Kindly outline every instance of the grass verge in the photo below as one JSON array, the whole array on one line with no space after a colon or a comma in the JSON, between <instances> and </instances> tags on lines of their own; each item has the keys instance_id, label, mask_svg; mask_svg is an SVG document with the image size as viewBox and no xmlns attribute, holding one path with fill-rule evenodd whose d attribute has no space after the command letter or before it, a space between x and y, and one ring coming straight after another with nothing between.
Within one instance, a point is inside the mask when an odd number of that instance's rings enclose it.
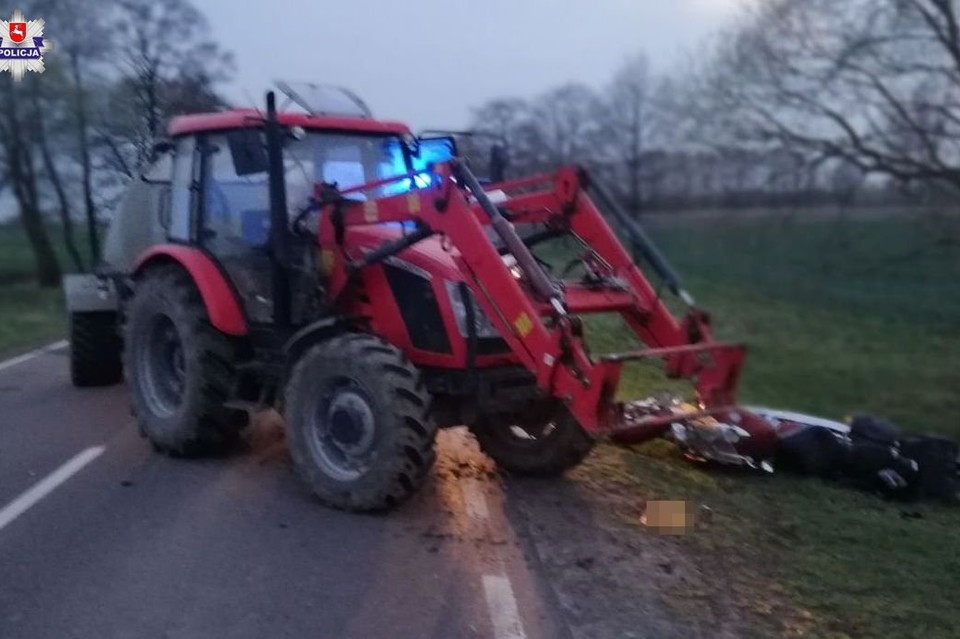
<instances>
[{"instance_id":1,"label":"grass verge","mask_svg":"<svg viewBox=\"0 0 960 639\"><path fill-rule=\"evenodd\" d=\"M58 289L40 289L35 284L35 267L31 250L25 234L19 223L15 221L0 225L0 358L63 337L66 327L66 317L62 291ZM73 265L68 258L64 243L62 228L56 224L48 224L50 238L64 272L71 272ZM87 253L87 234L78 223L76 240L85 258Z\"/></svg>"},{"instance_id":2,"label":"grass verge","mask_svg":"<svg viewBox=\"0 0 960 639\"><path fill-rule=\"evenodd\" d=\"M41 289L32 284L0 285L0 358L64 337L66 322L62 291L58 289Z\"/></svg>"},{"instance_id":3,"label":"grass verge","mask_svg":"<svg viewBox=\"0 0 960 639\"><path fill-rule=\"evenodd\" d=\"M844 221L843 238L838 234L836 221L785 224L779 219L732 225L672 223L653 232L689 278L689 285L715 317L720 338L747 342L751 345L741 400L839 418L855 410L888 416L906 430L960 436L960 333L955 283L960 275L960 253L941 228L903 220ZM779 634L824 637L954 637L960 624L960 611L951 600L960 587L960 508L896 504L816 480L777 475L765 477L689 465L666 442L656 442L628 451L604 450L595 472L616 472L626 476L646 499L684 499L708 506L710 515L694 535L679 540L699 556L706 570L713 565L721 587L750 614L775 616ZM612 321L592 341L596 350L619 350L630 337ZM647 371L632 369L625 374L623 392L634 397L649 395L651 378Z\"/></svg>"}]
</instances>

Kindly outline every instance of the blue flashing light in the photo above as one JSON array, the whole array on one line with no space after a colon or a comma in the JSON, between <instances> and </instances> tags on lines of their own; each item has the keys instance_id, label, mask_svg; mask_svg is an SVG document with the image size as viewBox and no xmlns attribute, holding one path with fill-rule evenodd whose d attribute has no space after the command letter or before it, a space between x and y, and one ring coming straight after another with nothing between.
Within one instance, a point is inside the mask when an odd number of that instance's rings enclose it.
<instances>
[{"instance_id":1,"label":"blue flashing light","mask_svg":"<svg viewBox=\"0 0 960 639\"><path fill-rule=\"evenodd\" d=\"M419 156L413 159L413 164L414 170L420 171L425 170L432 164L450 161L453 157L453 149L449 140L445 138L429 138L420 140L419 147Z\"/></svg>"},{"instance_id":2,"label":"blue flashing light","mask_svg":"<svg viewBox=\"0 0 960 639\"><path fill-rule=\"evenodd\" d=\"M432 184L433 180L433 176L428 172L424 172L414 176L413 180L417 188L427 188Z\"/></svg>"},{"instance_id":3,"label":"blue flashing light","mask_svg":"<svg viewBox=\"0 0 960 639\"><path fill-rule=\"evenodd\" d=\"M429 169L432 164L449 161L453 158L453 150L448 140L442 138L421 140L417 157L411 158L412 169L418 173L411 179L403 179L383 186L383 193L387 196L399 195L415 189L421 189L428 188L434 184L436 179ZM402 148L398 143L389 147L389 160L380 165L380 177L385 178L405 174L408 170Z\"/></svg>"}]
</instances>

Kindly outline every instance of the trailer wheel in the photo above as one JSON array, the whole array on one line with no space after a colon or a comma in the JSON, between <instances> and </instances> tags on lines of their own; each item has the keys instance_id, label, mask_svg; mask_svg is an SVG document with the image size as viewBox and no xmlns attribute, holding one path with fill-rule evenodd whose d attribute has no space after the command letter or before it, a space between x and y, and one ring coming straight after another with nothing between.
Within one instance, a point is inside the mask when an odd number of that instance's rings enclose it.
<instances>
[{"instance_id":1,"label":"trailer wheel","mask_svg":"<svg viewBox=\"0 0 960 639\"><path fill-rule=\"evenodd\" d=\"M593 448L594 441L565 409L557 408L550 417L526 418L516 423L510 418L483 417L470 427L478 442L482 451L494 460L501 469L518 475L537 476L556 476L581 463Z\"/></svg>"},{"instance_id":2,"label":"trailer wheel","mask_svg":"<svg viewBox=\"0 0 960 639\"><path fill-rule=\"evenodd\" d=\"M110 311L98 312L74 312L70 314L70 372L73 385L79 387L90 387L109 386L119 383L123 378L122 355L122 344L117 321L117 313Z\"/></svg>"},{"instance_id":3,"label":"trailer wheel","mask_svg":"<svg viewBox=\"0 0 960 639\"><path fill-rule=\"evenodd\" d=\"M247 422L247 413L223 407L234 386L238 344L211 326L199 294L188 274L178 267L172 266L149 271L138 284L127 314L125 364L132 400L133 411L139 422L141 433L150 440L156 450L175 455L188 456L217 452L233 443Z\"/></svg>"},{"instance_id":4,"label":"trailer wheel","mask_svg":"<svg viewBox=\"0 0 960 639\"><path fill-rule=\"evenodd\" d=\"M323 503L336 508L353 511L374 511L388 509L404 501L417 491L435 461L434 442L437 428L430 414L431 397L420 380L419 372L396 348L373 336L350 333L336 337L307 349L294 365L285 392L285 416L290 451L298 471Z\"/></svg>"}]
</instances>

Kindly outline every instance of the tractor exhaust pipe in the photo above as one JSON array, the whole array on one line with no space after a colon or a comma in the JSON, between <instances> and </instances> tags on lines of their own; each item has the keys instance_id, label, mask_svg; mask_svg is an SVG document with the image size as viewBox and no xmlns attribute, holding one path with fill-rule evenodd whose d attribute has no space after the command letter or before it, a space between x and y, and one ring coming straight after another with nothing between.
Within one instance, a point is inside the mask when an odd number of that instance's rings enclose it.
<instances>
[{"instance_id":1,"label":"tractor exhaust pipe","mask_svg":"<svg viewBox=\"0 0 960 639\"><path fill-rule=\"evenodd\" d=\"M266 94L266 113L265 128L267 147L270 207L270 240L272 271L273 320L275 325L282 327L291 325L292 320L292 310L290 278L288 273L289 255L289 235L283 152L284 133L277 116L275 92L271 91Z\"/></svg>"}]
</instances>

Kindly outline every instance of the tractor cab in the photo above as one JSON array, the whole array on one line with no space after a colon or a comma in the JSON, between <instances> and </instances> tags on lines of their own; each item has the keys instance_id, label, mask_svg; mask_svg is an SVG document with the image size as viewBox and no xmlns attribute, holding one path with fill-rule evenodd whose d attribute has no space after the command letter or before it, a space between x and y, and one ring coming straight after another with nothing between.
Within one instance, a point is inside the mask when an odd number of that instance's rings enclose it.
<instances>
[{"instance_id":1,"label":"tractor cab","mask_svg":"<svg viewBox=\"0 0 960 639\"><path fill-rule=\"evenodd\" d=\"M280 221L272 219L272 198L281 198L285 225L306 221L318 184L328 185L342 191L365 184L386 181L426 167L428 163L448 160L457 152L452 138L435 137L418 141L404 124L374 120L368 108L350 92L323 86L280 84L288 103L275 115L281 130L282 175L275 181L284 187L284 193L271 193L270 161L264 113L253 109L238 109L220 113L175 117L168 129L170 140L157 146L157 157L144 176L144 184L138 191L160 191L151 201L159 209L149 222L154 232L143 233L143 220L125 214L111 229L111 235L123 235L106 242L124 254L121 259L107 248L106 261L126 266L159 240L199 246L222 267L241 301L245 317L250 324L271 324L274 320L274 265L271 228ZM292 270L314 274L315 242L289 237ZM353 200L377 199L422 187L422 178L415 177L350 195ZM293 299L293 313L302 317L308 312Z\"/></svg>"}]
</instances>

